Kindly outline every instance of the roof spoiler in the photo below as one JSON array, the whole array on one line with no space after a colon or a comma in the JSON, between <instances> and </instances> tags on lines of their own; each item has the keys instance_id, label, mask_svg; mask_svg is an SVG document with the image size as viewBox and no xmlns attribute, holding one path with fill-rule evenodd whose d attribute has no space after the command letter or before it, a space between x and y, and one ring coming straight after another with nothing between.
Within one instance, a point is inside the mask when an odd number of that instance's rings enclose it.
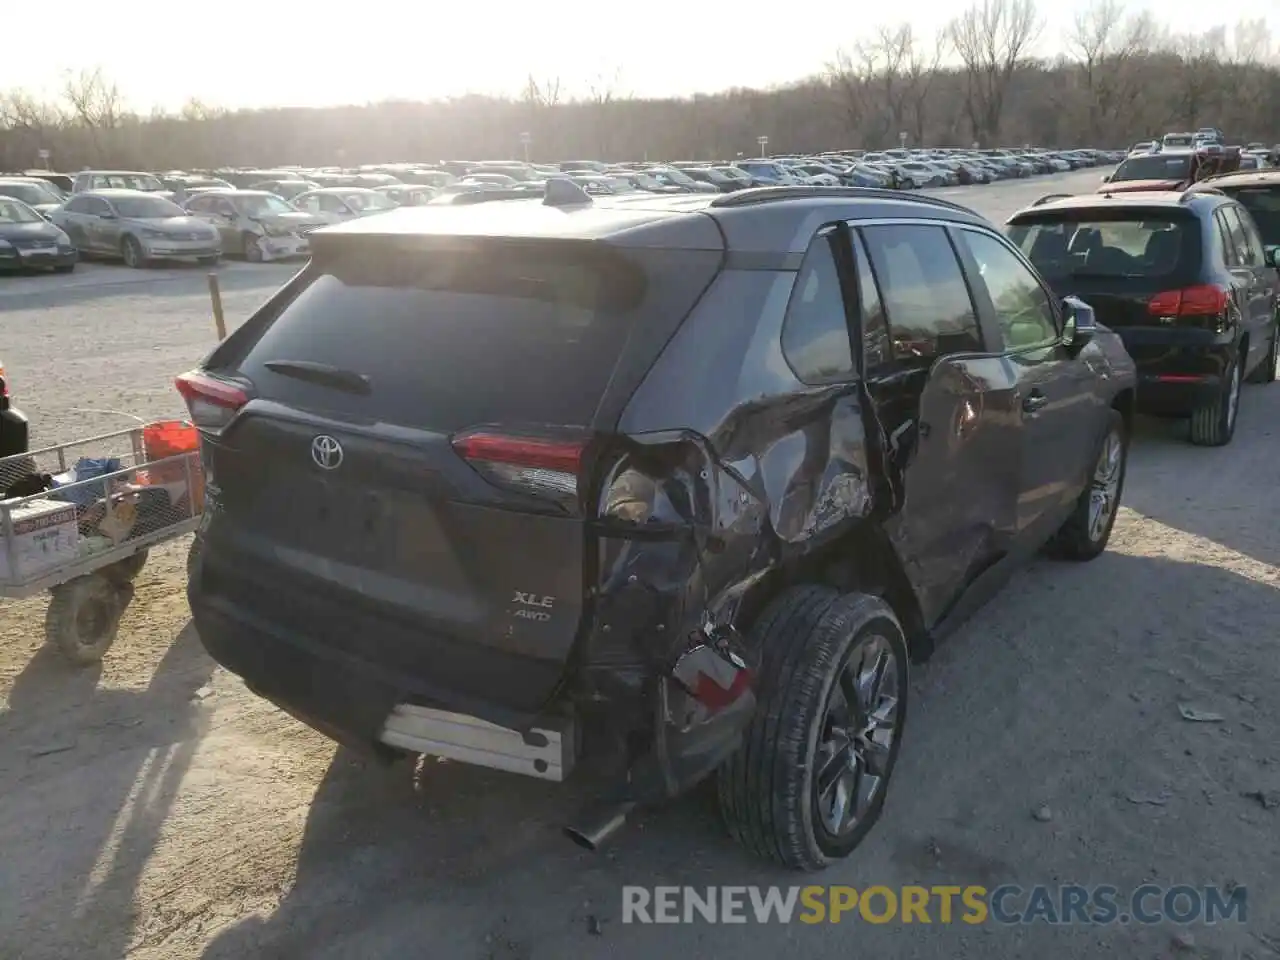
<instances>
[{"instance_id":1,"label":"roof spoiler","mask_svg":"<svg viewBox=\"0 0 1280 960\"><path fill-rule=\"evenodd\" d=\"M592 198L582 186L573 180L566 178L553 177L547 180L543 200L544 205L556 207L569 206L594 203Z\"/></svg>"}]
</instances>

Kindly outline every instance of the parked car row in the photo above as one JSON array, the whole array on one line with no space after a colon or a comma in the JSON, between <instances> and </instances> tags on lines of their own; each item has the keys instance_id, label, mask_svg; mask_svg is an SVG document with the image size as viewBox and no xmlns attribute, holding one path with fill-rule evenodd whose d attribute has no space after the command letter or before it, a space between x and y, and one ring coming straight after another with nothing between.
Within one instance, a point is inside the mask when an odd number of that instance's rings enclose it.
<instances>
[{"instance_id":1,"label":"parked car row","mask_svg":"<svg viewBox=\"0 0 1280 960\"><path fill-rule=\"evenodd\" d=\"M568 179L595 197L640 192L659 194L730 193L759 185L854 186L905 189L986 183L1113 162L1120 154L1099 150L903 150L849 151L715 163L608 163L584 160L545 164L514 161L444 161L434 164L379 164L350 169L296 167L186 171L84 170L70 177L35 171L0 178L0 194L19 204L5 208L25 223L43 217L54 229L22 226L36 246L0 245L0 266L73 269L77 256L111 259L139 268L164 259L212 264L224 253L257 262L310 255L309 233L320 227L405 206L464 204L541 193L549 179Z\"/></svg>"}]
</instances>

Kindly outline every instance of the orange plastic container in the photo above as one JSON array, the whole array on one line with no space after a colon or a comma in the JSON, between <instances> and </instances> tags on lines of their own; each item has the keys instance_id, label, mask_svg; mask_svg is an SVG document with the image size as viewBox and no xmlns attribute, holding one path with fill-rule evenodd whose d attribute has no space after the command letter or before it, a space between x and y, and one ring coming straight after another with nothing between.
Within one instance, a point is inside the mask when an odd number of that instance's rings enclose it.
<instances>
[{"instance_id":1,"label":"orange plastic container","mask_svg":"<svg viewBox=\"0 0 1280 960\"><path fill-rule=\"evenodd\" d=\"M160 421L148 424L143 429L143 441L145 458L149 461L162 459L196 451L199 447L199 435L194 425L185 421Z\"/></svg>"},{"instance_id":2,"label":"orange plastic container","mask_svg":"<svg viewBox=\"0 0 1280 960\"><path fill-rule=\"evenodd\" d=\"M159 421L143 426L142 436L144 457L149 462L196 452L199 448L199 435L193 424L185 421ZM182 460L149 468L147 482L154 484L169 484L186 480L187 466ZM192 488L189 492L194 512L202 511L204 487L202 471L198 459L194 459L192 465Z\"/></svg>"}]
</instances>

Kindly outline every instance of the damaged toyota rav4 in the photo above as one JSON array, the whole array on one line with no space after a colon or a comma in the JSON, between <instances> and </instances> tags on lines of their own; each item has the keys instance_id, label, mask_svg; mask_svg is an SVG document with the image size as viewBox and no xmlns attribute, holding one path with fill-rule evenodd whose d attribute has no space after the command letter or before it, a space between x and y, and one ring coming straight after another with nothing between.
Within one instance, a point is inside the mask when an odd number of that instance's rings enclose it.
<instances>
[{"instance_id":1,"label":"damaged toyota rav4","mask_svg":"<svg viewBox=\"0 0 1280 960\"><path fill-rule=\"evenodd\" d=\"M758 855L797 869L818 869L852 851L879 817L903 737L910 666L1042 547L1071 560L1090 560L1106 548L1124 481L1135 370L1121 344L1081 302L1057 300L1018 251L976 213L938 199L863 188L759 188L728 195L595 197L553 180L545 198L398 211L313 233L313 261L177 385L202 433L208 504L189 564L191 609L203 645L254 691L336 740L388 754L426 754L551 780L600 784L596 801L566 815L570 836L593 848L622 823L632 806L670 798L714 774L729 832Z\"/></svg>"}]
</instances>

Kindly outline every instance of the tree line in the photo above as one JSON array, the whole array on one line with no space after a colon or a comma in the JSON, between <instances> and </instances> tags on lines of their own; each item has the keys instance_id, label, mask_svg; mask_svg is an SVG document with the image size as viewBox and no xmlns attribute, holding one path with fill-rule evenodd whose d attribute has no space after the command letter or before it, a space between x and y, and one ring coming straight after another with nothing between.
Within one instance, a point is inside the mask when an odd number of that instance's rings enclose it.
<instances>
[{"instance_id":1,"label":"tree line","mask_svg":"<svg viewBox=\"0 0 1280 960\"><path fill-rule=\"evenodd\" d=\"M0 91L0 169L101 167L158 170L289 164L326 165L494 158L639 160L728 160L761 152L782 153L896 146L1016 145L1117 147L1173 129L1218 126L1234 141L1280 142L1280 50L1262 18L1181 33L1115 0L1095 0L1077 16L1052 59L1034 55L1046 23L1036 0L978 0L935 33L925 35L906 24L883 24L870 36L837 51L811 76L768 90L740 88L676 99L629 96L618 75L591 78L570 92L564 77L530 77L518 96L467 95L430 102L396 101L318 108L229 109L192 100L177 112L132 110L117 84L98 68L68 74L58 96L44 99L23 90Z\"/></svg>"}]
</instances>

